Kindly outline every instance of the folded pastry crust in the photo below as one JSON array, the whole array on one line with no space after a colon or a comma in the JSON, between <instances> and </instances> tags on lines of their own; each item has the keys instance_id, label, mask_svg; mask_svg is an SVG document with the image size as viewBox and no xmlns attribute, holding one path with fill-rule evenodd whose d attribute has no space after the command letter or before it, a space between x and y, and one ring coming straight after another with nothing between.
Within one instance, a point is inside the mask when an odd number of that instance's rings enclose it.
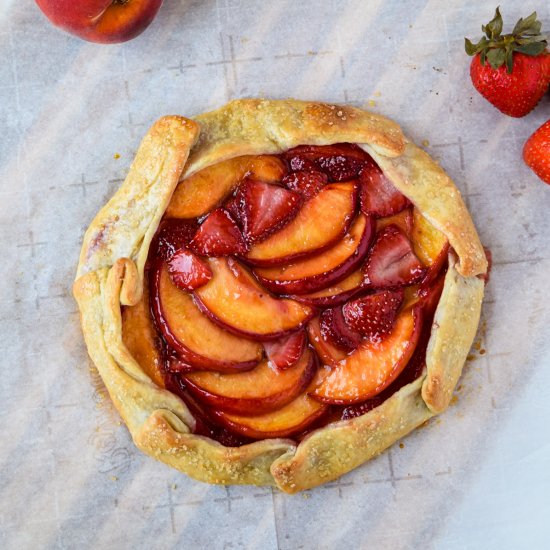
<instances>
[{"instance_id":1,"label":"folded pastry crust","mask_svg":"<svg viewBox=\"0 0 550 550\"><path fill-rule=\"evenodd\" d=\"M471 219L457 188L435 161L405 138L398 124L385 118L353 107L301 101L248 99L234 101L218 110L189 119L170 115L156 122L144 138L124 183L93 221L85 235L73 291L81 312L81 321L88 351L138 448L196 479L210 483L272 485L290 494L333 480L383 451L400 438L447 407L478 327L484 284L479 276L487 272L487 261ZM124 345L122 335L121 307L138 304L144 290L144 267L150 243L178 182L205 167L236 156L279 153L300 144L322 145L341 142L358 143L371 154L386 175L435 227L445 234L452 247L443 291L436 312L427 349L425 373L374 409L357 418L332 423L307 435L299 444L287 439L269 439L230 449L209 438L192 434L196 421L181 399L163 388L158 373L146 373Z\"/></svg>"}]
</instances>

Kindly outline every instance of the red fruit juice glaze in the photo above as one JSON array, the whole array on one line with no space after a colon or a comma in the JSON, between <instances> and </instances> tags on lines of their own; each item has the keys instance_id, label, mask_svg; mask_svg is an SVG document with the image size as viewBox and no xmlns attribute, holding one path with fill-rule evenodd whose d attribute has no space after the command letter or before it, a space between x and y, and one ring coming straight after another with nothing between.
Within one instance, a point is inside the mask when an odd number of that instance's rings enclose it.
<instances>
[{"instance_id":1,"label":"red fruit juice glaze","mask_svg":"<svg viewBox=\"0 0 550 550\"><path fill-rule=\"evenodd\" d=\"M381 202L376 200L376 189L370 188L361 193L360 209L364 211L371 207L375 216L387 212L394 214L410 205L409 201L393 188L370 156L357 145L344 143L325 146L299 146L280 155L288 168L280 184L295 194L301 195L303 201L310 200L325 184L359 178L361 185L380 185L380 194L391 202L386 210ZM411 360L396 380L380 394L364 402L349 406L330 406L327 413L300 432L292 435L292 439L299 441L314 430L334 421L355 418L378 406L404 386L412 382L424 372L426 347L429 339L433 316L442 288L442 275L446 270L446 263L439 268L441 274L433 285L434 290L430 292L424 288L418 294L422 297L429 296L426 305L421 337ZM231 432L217 423L208 406L191 397L180 375L165 368L163 374L167 389L182 398L196 419L195 433L209 437L229 447L241 446L255 440ZM196 253L200 251L193 240L195 234L201 235L200 226L208 216L200 220L183 220L167 219L163 220L153 241L150 252L148 266L158 259L168 261L180 248L191 246ZM242 248L240 237L246 242L246 221L240 217L243 211L242 194L238 188L223 204L237 224L232 228L233 248L238 241L238 254ZM166 365L173 352L163 340L163 354ZM318 307L318 313L322 315L324 310L328 312L329 308ZM221 246L220 250L225 254L232 249ZM288 208L295 210L294 198ZM277 215L274 223L279 223L282 216ZM365 293L372 292L367 282ZM241 232L240 236L235 233L236 225ZM269 233L269 228L262 227L262 231ZM368 265L368 256L364 265Z\"/></svg>"}]
</instances>

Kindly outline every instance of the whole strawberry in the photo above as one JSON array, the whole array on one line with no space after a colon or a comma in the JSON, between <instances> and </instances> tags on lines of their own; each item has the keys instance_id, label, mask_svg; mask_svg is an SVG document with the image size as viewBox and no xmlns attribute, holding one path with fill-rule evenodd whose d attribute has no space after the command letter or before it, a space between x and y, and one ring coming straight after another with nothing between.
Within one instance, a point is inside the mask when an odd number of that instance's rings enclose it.
<instances>
[{"instance_id":1,"label":"whole strawberry","mask_svg":"<svg viewBox=\"0 0 550 550\"><path fill-rule=\"evenodd\" d=\"M550 184L550 120L548 120L528 139L524 146L523 153L523 158L525 162L545 183Z\"/></svg>"},{"instance_id":2,"label":"whole strawberry","mask_svg":"<svg viewBox=\"0 0 550 550\"><path fill-rule=\"evenodd\" d=\"M487 25L481 26L486 35L475 45L469 39L465 38L465 47L467 55L474 56L470 68L470 75L474 86L478 92L503 113L513 117L522 117L529 113L538 103L550 85L550 53L546 50L547 37L541 34L541 24L535 11L525 19L521 18L516 24L511 34L502 35L503 21L498 7L493 18Z\"/></svg>"}]
</instances>

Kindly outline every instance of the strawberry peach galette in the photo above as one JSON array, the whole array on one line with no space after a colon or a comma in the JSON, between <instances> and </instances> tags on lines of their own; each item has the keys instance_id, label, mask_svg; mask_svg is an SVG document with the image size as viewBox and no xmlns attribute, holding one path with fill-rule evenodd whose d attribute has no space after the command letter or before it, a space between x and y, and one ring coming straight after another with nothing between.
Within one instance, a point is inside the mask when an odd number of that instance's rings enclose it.
<instances>
[{"instance_id":1,"label":"strawberry peach galette","mask_svg":"<svg viewBox=\"0 0 550 550\"><path fill-rule=\"evenodd\" d=\"M139 449L197 479L211 483L273 485L291 493L332 480L363 463L447 407L478 325L487 261L466 207L452 181L428 155L408 141L393 121L352 107L293 101L241 100L191 120L175 116L161 118L146 135L124 184L93 221L85 236L74 291L79 304L88 350Z\"/></svg>"}]
</instances>

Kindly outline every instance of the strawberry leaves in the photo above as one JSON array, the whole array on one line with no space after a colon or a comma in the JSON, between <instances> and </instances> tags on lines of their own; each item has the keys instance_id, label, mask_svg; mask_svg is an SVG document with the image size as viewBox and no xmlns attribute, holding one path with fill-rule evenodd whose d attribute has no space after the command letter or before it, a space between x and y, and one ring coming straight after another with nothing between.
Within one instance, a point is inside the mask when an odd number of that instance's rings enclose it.
<instances>
[{"instance_id":1,"label":"strawberry leaves","mask_svg":"<svg viewBox=\"0 0 550 550\"><path fill-rule=\"evenodd\" d=\"M544 52L548 43L548 36L541 34L542 23L538 19L535 11L525 19L521 18L516 24L512 33L502 35L503 25L503 20L498 7L493 18L488 24L482 26L482 30L486 36L482 37L477 44L472 43L469 39L465 37L465 51L470 56L480 55L480 62L483 67L488 60L490 66L495 70L506 64L507 72L511 74L513 67L513 58L514 52L520 53L530 56L537 56Z\"/></svg>"},{"instance_id":2,"label":"strawberry leaves","mask_svg":"<svg viewBox=\"0 0 550 550\"><path fill-rule=\"evenodd\" d=\"M512 32L513 35L518 35L523 34L528 35L540 35L542 24L541 22L537 20L537 15L535 11L531 15L524 19L520 18L516 24ZM497 10L498 13L498 7Z\"/></svg>"},{"instance_id":3,"label":"strawberry leaves","mask_svg":"<svg viewBox=\"0 0 550 550\"><path fill-rule=\"evenodd\" d=\"M502 31L503 27L503 22L502 17L500 13L499 6L496 9L494 18L486 25L482 25L482 31L485 32L488 38L493 39L498 38Z\"/></svg>"},{"instance_id":4,"label":"strawberry leaves","mask_svg":"<svg viewBox=\"0 0 550 550\"><path fill-rule=\"evenodd\" d=\"M541 34L541 22L537 20L537 15L534 11L529 17L519 20L511 34L502 34L503 27L501 14L498 8L492 21L482 27L485 36L476 44L465 38L465 48L468 55L473 56L470 68L470 74L473 85L480 94L498 109L509 116L516 117L524 116L534 109L547 90L550 84L550 53L546 50L548 43L548 36Z\"/></svg>"}]
</instances>

